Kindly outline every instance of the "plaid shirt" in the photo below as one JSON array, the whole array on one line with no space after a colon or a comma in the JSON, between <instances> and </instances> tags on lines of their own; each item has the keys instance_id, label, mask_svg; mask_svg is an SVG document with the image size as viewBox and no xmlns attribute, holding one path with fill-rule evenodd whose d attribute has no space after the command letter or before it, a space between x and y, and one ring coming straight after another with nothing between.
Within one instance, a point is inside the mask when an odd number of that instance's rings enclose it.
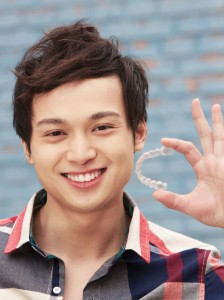
<instances>
[{"instance_id":1,"label":"plaid shirt","mask_svg":"<svg viewBox=\"0 0 224 300\"><path fill-rule=\"evenodd\" d=\"M124 204L131 217L130 225L126 245L120 249L119 253L104 263L100 268L90 279L83 292L83 299L108 300L128 299L185 300L194 299L218 300L224 299L224 265L220 260L219 252L213 247L190 238L163 228L147 221L136 205L128 196L124 193ZM27 207L18 217L14 217L0 221L0 300L21 300L25 299L40 300L54 299L62 300L65 283L65 266L62 260L52 255L44 253L35 243L31 233L32 216L34 207L42 205L46 202L46 193L42 190L30 200Z\"/></svg>"}]
</instances>

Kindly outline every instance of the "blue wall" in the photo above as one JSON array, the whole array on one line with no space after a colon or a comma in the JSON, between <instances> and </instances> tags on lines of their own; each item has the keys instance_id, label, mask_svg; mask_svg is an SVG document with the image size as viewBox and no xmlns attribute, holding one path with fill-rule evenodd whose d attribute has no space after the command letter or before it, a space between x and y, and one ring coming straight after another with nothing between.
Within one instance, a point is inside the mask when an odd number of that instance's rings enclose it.
<instances>
[{"instance_id":1,"label":"blue wall","mask_svg":"<svg viewBox=\"0 0 224 300\"><path fill-rule=\"evenodd\" d=\"M210 106L216 102L223 104L224 98L224 0L190 0L186 1L180 0L112 0L84 0L44 0L40 1L32 0L1 0L0 5L0 168L1 172L0 189L0 217L6 217L20 212L30 197L39 187L38 182L32 169L25 161L19 141L12 129L11 120L11 97L14 81L11 71L27 47L33 43L41 36L43 32L57 25L68 24L79 18L86 18L97 25L104 36L116 35L120 40L120 45L124 53L142 58L149 68L150 90L150 102L148 128L149 133L145 151L160 146L160 138L166 136L190 140L200 147L197 134L191 119L191 100L196 97L200 98L206 114L210 121ZM148 218L162 225L215 245L224 253L223 230L205 226L182 214L165 208L151 198L152 191L138 182L134 174L127 189L138 201ZM191 169L180 154L176 154L172 157L158 158L145 164L144 170L145 174L153 178L159 178L167 181L171 190L182 193L188 193L194 187L195 177Z\"/></svg>"}]
</instances>

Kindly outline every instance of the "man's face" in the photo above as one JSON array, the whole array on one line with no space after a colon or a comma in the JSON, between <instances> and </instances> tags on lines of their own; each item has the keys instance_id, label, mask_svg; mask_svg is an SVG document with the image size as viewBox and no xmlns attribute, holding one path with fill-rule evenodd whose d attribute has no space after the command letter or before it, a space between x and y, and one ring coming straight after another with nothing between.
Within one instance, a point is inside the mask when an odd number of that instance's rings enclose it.
<instances>
[{"instance_id":1,"label":"man's face","mask_svg":"<svg viewBox=\"0 0 224 300\"><path fill-rule=\"evenodd\" d=\"M145 123L140 125L136 133L134 142L132 131L128 128L123 101L122 89L120 80L115 76L91 79L62 85L46 94L36 95L33 102L33 111L31 147L31 154L27 153L25 146L24 147L28 161L34 165L38 178L48 194L48 205L58 205L59 208L87 212L115 205L121 200L124 186L128 181L132 172L134 152L143 148L146 131Z\"/></svg>"}]
</instances>

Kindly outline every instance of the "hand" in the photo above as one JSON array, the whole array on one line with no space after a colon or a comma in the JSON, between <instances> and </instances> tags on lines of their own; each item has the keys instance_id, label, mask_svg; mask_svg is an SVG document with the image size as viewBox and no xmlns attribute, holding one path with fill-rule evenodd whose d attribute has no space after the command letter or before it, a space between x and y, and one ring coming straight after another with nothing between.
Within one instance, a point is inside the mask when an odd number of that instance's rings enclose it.
<instances>
[{"instance_id":1,"label":"hand","mask_svg":"<svg viewBox=\"0 0 224 300\"><path fill-rule=\"evenodd\" d=\"M224 128L222 115L220 105L216 104L212 106L212 114L213 132L211 129L205 117L201 107L199 99L194 99L192 102L192 116L196 127L199 134L204 154L203 156L196 147L191 142L175 139L164 138L161 141L164 146L171 148L185 155L186 158L193 168L197 178L197 185L191 193L184 195L159 190L154 192L153 196L167 207L180 211L189 215L203 223L211 226L224 227Z\"/></svg>"}]
</instances>

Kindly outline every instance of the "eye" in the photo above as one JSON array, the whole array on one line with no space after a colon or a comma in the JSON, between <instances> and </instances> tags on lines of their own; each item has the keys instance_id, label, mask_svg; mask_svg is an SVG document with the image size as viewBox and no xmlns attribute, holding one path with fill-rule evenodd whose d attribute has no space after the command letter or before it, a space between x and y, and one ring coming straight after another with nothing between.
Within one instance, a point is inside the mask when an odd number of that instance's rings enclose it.
<instances>
[{"instance_id":1,"label":"eye","mask_svg":"<svg viewBox=\"0 0 224 300\"><path fill-rule=\"evenodd\" d=\"M106 125L100 125L96 127L93 131L102 131L112 128L112 126Z\"/></svg>"},{"instance_id":2,"label":"eye","mask_svg":"<svg viewBox=\"0 0 224 300\"><path fill-rule=\"evenodd\" d=\"M65 135L65 133L59 130L54 130L56 131L53 131L47 134L47 136L57 137L58 136Z\"/></svg>"}]
</instances>

